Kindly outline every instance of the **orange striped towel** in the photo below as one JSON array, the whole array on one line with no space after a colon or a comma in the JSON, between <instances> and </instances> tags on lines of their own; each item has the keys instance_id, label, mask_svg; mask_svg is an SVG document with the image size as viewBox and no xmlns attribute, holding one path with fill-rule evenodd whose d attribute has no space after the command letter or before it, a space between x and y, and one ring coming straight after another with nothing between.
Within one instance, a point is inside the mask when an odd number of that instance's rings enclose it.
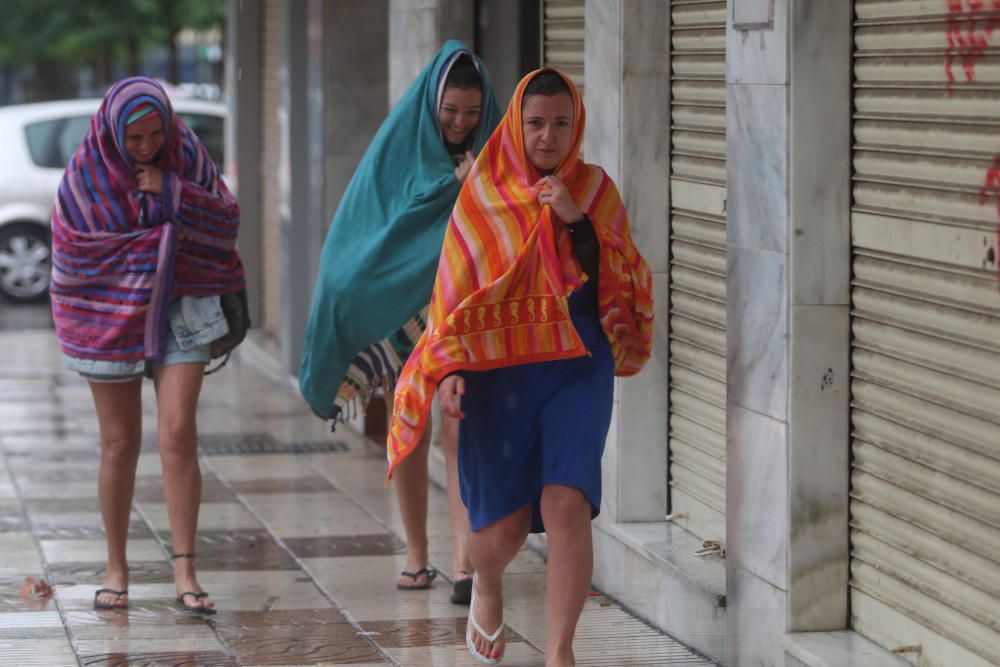
<instances>
[{"instance_id":1,"label":"orange striped towel","mask_svg":"<svg viewBox=\"0 0 1000 667\"><path fill-rule=\"evenodd\" d=\"M446 233L428 317L428 326L405 365L398 381L388 440L389 474L419 441L427 425L433 393L444 376L459 370L479 371L519 364L577 357L587 353L569 317L568 295L581 286L585 278L576 261L568 231L555 220L551 208L537 203L539 172L525 159L521 121L522 91L539 70L526 76L518 86L502 121L487 143L462 187ZM573 145L556 172L580 208L591 218L600 244L599 309L601 322L613 352L617 376L639 373L651 353L653 316L651 272L630 238L626 213L615 184L600 167L582 162L578 156L586 116L579 93L567 77L560 72L572 90L574 111Z\"/></svg>"}]
</instances>

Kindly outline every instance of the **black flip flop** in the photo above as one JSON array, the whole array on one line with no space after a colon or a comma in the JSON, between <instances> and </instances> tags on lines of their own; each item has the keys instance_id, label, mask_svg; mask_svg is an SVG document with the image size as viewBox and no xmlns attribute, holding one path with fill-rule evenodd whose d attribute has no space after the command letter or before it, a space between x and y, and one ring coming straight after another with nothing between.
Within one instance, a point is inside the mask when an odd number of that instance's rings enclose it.
<instances>
[{"instance_id":1,"label":"black flip flop","mask_svg":"<svg viewBox=\"0 0 1000 667\"><path fill-rule=\"evenodd\" d=\"M437 577L437 571L432 568L423 568L415 572L402 571L399 575L408 577L415 582L422 575L426 575L426 583L422 585L406 585L397 583L397 588L400 590L414 591L412 590L425 590L431 588L431 582Z\"/></svg>"},{"instance_id":2,"label":"black flip flop","mask_svg":"<svg viewBox=\"0 0 1000 667\"><path fill-rule=\"evenodd\" d=\"M122 596L128 595L128 590L126 589L120 591L108 588L102 588L95 591L93 607L99 610L104 610L127 609L128 605L124 605L104 603L99 602L98 599L102 594L112 594L116 596L116 600L120 600Z\"/></svg>"},{"instance_id":3,"label":"black flip flop","mask_svg":"<svg viewBox=\"0 0 1000 667\"><path fill-rule=\"evenodd\" d=\"M453 591L449 599L451 603L461 605L471 605L471 600L473 580L471 576L467 578L454 580Z\"/></svg>"},{"instance_id":4,"label":"black flip flop","mask_svg":"<svg viewBox=\"0 0 1000 667\"><path fill-rule=\"evenodd\" d=\"M211 607L195 607L187 604L183 599L187 596L193 596L197 601L209 596L207 592L196 593L192 591L186 591L176 598L176 603L182 608L187 611L194 613L206 615L212 615L216 614L216 610Z\"/></svg>"}]
</instances>

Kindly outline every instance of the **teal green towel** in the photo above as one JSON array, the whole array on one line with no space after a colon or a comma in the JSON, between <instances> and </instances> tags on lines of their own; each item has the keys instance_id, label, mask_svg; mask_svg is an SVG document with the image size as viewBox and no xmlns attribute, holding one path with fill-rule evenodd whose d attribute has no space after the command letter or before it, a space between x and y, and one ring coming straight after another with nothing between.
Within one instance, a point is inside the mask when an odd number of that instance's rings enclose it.
<instances>
[{"instance_id":1,"label":"teal green towel","mask_svg":"<svg viewBox=\"0 0 1000 667\"><path fill-rule=\"evenodd\" d=\"M330 419L335 397L350 363L360 351L394 333L429 303L446 227L461 186L454 173L454 164L442 140L438 124L439 93L445 77L455 59L463 53L474 55L463 43L453 40L445 43L431 62L425 67L382 124L356 170L340 202L324 244L303 351L299 379L301 393L317 415ZM472 151L478 155L502 114L484 63L475 57L483 82L483 105Z\"/></svg>"}]
</instances>

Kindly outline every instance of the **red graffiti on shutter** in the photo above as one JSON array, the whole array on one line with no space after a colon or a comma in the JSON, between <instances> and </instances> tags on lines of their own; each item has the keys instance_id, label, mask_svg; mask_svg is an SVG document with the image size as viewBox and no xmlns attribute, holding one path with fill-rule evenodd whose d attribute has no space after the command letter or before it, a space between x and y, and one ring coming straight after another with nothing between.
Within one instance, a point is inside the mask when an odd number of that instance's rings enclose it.
<instances>
[{"instance_id":1,"label":"red graffiti on shutter","mask_svg":"<svg viewBox=\"0 0 1000 667\"><path fill-rule=\"evenodd\" d=\"M966 83L974 83L976 63L984 56L991 37L1000 22L1000 0L990 0L991 9L987 9L987 0L947 0L947 25L946 38L948 44L945 57L945 70L949 94L955 81L953 66L955 58L960 58L965 75Z\"/></svg>"},{"instance_id":2,"label":"red graffiti on shutter","mask_svg":"<svg viewBox=\"0 0 1000 667\"><path fill-rule=\"evenodd\" d=\"M997 201L997 210L998 218L1000 218L1000 154L994 158L994 162L987 172L985 181L980 193L980 205L986 205L991 197L995 197Z\"/></svg>"}]
</instances>

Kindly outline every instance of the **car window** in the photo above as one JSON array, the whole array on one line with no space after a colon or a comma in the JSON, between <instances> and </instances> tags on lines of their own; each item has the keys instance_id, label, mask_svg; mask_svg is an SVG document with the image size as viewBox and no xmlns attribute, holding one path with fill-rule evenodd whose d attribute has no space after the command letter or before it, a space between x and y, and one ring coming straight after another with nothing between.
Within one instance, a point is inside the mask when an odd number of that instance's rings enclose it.
<instances>
[{"instance_id":1,"label":"car window","mask_svg":"<svg viewBox=\"0 0 1000 667\"><path fill-rule=\"evenodd\" d=\"M82 142L90 122L90 115L85 115L37 122L24 126L30 154L36 165L46 168L65 168L73 154Z\"/></svg>"},{"instance_id":2,"label":"car window","mask_svg":"<svg viewBox=\"0 0 1000 667\"><path fill-rule=\"evenodd\" d=\"M58 148L61 158L61 166L65 167L69 162L71 158L83 141L90 124L91 116L76 116L65 119L58 133Z\"/></svg>"},{"instance_id":3,"label":"car window","mask_svg":"<svg viewBox=\"0 0 1000 667\"><path fill-rule=\"evenodd\" d=\"M223 118L214 115L195 113L179 113L178 116L194 131L220 169L224 168L223 154L224 134L224 125Z\"/></svg>"},{"instance_id":4,"label":"car window","mask_svg":"<svg viewBox=\"0 0 1000 667\"><path fill-rule=\"evenodd\" d=\"M55 168L63 168L67 165L61 159L55 140L55 135L62 123L63 119L56 119L27 124L24 129L30 154L33 162L40 167Z\"/></svg>"}]
</instances>

